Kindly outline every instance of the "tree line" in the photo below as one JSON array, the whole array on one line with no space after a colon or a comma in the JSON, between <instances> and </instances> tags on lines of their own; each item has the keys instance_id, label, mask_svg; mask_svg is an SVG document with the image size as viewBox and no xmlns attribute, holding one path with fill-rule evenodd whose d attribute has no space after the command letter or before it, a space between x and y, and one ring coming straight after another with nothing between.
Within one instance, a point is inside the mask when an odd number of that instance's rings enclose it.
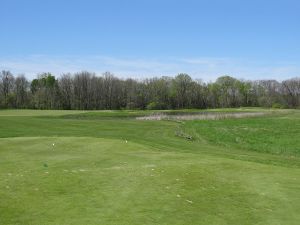
<instances>
[{"instance_id":1,"label":"tree line","mask_svg":"<svg viewBox=\"0 0 300 225\"><path fill-rule=\"evenodd\" d=\"M300 78L293 78L279 82L275 80L261 80L253 81L241 80L228 76L221 76L214 82L205 83L200 80L194 80L187 74L182 73L174 77L156 77L142 80L130 79L120 79L109 72L97 77L95 73L85 72L85 71L73 74L64 74L58 78L50 73L45 73L39 74L36 78L30 81L23 75L14 76L10 71L2 71L0 74L0 108L33 109L78 109L82 110L105 109L172 109L195 108L203 109L208 108L216 108L250 106L254 106L284 108L300 108Z\"/></svg>"}]
</instances>

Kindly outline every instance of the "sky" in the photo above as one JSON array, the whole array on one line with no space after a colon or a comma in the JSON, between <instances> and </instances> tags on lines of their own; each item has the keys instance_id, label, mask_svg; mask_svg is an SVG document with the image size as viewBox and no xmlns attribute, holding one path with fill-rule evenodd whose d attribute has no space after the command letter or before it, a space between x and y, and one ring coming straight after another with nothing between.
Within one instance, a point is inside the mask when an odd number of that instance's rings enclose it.
<instances>
[{"instance_id":1,"label":"sky","mask_svg":"<svg viewBox=\"0 0 300 225\"><path fill-rule=\"evenodd\" d=\"M5 0L0 0L0 70L9 70L16 75L24 74L30 79L34 78L38 73L50 72L57 76L67 72L91 71L101 75L104 71L109 71L120 77L144 78L158 76L174 76L179 73L187 73L197 80L212 81L223 75L228 75L241 79L253 80L260 79L275 79L280 80L300 76L300 1L295 0L138 0Z\"/></svg>"}]
</instances>

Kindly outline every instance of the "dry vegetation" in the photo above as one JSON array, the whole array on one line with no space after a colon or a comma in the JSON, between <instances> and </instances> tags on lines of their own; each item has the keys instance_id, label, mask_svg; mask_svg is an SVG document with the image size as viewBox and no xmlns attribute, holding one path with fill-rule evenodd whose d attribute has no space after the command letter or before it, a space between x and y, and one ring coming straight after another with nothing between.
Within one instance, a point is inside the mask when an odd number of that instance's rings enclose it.
<instances>
[{"instance_id":1,"label":"dry vegetation","mask_svg":"<svg viewBox=\"0 0 300 225\"><path fill-rule=\"evenodd\" d=\"M266 112L225 112L227 113L221 112L202 112L197 114L193 113L193 114L189 113L185 113L177 115L170 115L163 113L154 113L150 115L136 118L138 120L217 120L231 118L241 118L252 117L263 116L267 114Z\"/></svg>"}]
</instances>

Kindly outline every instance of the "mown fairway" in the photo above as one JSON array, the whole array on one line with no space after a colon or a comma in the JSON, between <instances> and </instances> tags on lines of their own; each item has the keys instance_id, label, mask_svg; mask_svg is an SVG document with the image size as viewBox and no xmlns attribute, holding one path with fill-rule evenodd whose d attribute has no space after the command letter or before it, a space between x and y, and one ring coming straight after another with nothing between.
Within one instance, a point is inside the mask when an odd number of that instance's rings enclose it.
<instances>
[{"instance_id":1,"label":"mown fairway","mask_svg":"<svg viewBox=\"0 0 300 225\"><path fill-rule=\"evenodd\" d=\"M194 224L213 225L248 225L296 225L300 224L300 112L296 110L278 110L262 117L216 120L186 121L146 121L134 119L139 115L150 115L150 111L96 111L92 112L74 111L59 111L5 110L0 112L0 225L18 224L23 225L116 225L167 224L190 225ZM225 110L226 111L269 111L260 109Z\"/></svg>"}]
</instances>

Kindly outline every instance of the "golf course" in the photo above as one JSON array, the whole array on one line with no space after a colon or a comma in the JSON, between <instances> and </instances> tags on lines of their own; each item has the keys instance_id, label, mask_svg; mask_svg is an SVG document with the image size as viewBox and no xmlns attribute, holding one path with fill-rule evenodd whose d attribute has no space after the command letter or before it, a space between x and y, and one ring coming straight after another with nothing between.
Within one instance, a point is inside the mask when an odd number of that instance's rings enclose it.
<instances>
[{"instance_id":1,"label":"golf course","mask_svg":"<svg viewBox=\"0 0 300 225\"><path fill-rule=\"evenodd\" d=\"M300 110L274 110L259 108L237 108L239 109L152 111L124 110L116 111L36 110L0 110L0 224L7 225L94 225L98 224L111 225L169 224L176 225L254 225L300 225ZM157 115L165 115L161 119L152 119ZM198 118L194 115L207 115Z\"/></svg>"}]
</instances>

